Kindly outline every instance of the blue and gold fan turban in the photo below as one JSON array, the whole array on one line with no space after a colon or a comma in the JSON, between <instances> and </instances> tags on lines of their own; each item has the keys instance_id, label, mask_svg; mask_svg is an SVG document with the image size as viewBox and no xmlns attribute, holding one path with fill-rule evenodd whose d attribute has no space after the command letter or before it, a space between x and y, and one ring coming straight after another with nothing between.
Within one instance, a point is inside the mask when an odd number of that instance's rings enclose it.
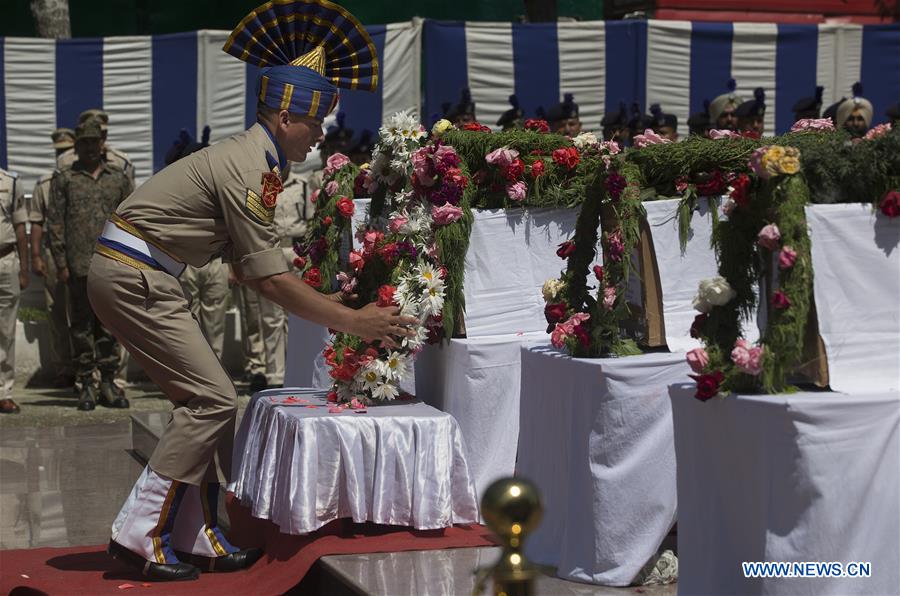
<instances>
[{"instance_id":1,"label":"blue and gold fan turban","mask_svg":"<svg viewBox=\"0 0 900 596\"><path fill-rule=\"evenodd\" d=\"M375 91L378 83L378 62L375 47L368 34L356 18L345 9L327 0L272 0L251 11L233 31L223 48L228 53L250 64L263 68L258 81L257 98L269 108L285 109L292 113L310 116L322 120L336 107L339 87Z\"/></svg>"}]
</instances>

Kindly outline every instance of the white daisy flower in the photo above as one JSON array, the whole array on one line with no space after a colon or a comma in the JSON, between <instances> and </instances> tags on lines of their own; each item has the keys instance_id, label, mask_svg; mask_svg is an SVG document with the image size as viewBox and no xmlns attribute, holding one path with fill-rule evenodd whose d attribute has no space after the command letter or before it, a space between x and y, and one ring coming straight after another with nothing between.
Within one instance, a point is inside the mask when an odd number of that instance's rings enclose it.
<instances>
[{"instance_id":1,"label":"white daisy flower","mask_svg":"<svg viewBox=\"0 0 900 596\"><path fill-rule=\"evenodd\" d=\"M406 374L407 359L400 353L394 350L386 357L377 361L379 371L386 381L391 381L398 380Z\"/></svg>"},{"instance_id":2,"label":"white daisy flower","mask_svg":"<svg viewBox=\"0 0 900 596\"><path fill-rule=\"evenodd\" d=\"M430 316L439 315L443 309L444 301L443 292L435 288L427 288L423 293L421 303L423 316Z\"/></svg>"},{"instance_id":3,"label":"white daisy flower","mask_svg":"<svg viewBox=\"0 0 900 596\"><path fill-rule=\"evenodd\" d=\"M381 383L371 390L372 399L378 400L387 401L396 399L399 395L399 392L396 386L391 383Z\"/></svg>"},{"instance_id":4,"label":"white daisy flower","mask_svg":"<svg viewBox=\"0 0 900 596\"><path fill-rule=\"evenodd\" d=\"M436 288L439 286L443 287L443 282L437 269L432 265L428 263L422 263L417 269L418 277L418 281L423 284L428 288Z\"/></svg>"},{"instance_id":5,"label":"white daisy flower","mask_svg":"<svg viewBox=\"0 0 900 596\"><path fill-rule=\"evenodd\" d=\"M376 361L373 361L365 365L357 375L357 377L361 383L361 390L373 390L382 380Z\"/></svg>"}]
</instances>

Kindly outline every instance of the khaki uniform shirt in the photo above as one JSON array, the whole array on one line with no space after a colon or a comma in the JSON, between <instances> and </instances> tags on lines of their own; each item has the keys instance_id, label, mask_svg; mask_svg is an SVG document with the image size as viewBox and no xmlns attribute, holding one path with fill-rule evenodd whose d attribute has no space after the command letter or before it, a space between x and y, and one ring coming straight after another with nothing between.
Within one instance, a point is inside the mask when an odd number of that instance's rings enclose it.
<instances>
[{"instance_id":1,"label":"khaki uniform shirt","mask_svg":"<svg viewBox=\"0 0 900 596\"><path fill-rule=\"evenodd\" d=\"M247 279L261 278L285 272L287 268L274 223L275 207L267 208L263 202L263 175L272 172L278 151L267 130L258 123L245 132L228 138L179 160L159 172L146 182L119 207L118 214L178 260L200 268L218 254L234 266L237 274Z\"/></svg>"},{"instance_id":2,"label":"khaki uniform shirt","mask_svg":"<svg viewBox=\"0 0 900 596\"><path fill-rule=\"evenodd\" d=\"M33 223L40 224L45 221L49 207L50 187L51 181L56 171L45 174L40 177L35 185L28 207L28 221Z\"/></svg>"},{"instance_id":3,"label":"khaki uniform shirt","mask_svg":"<svg viewBox=\"0 0 900 596\"><path fill-rule=\"evenodd\" d=\"M131 182L133 187L135 183L135 172L134 165L125 153L114 148L106 144L104 148L103 157L104 161L112 164L123 170ZM71 167L77 159L77 155L73 147L59 155L57 159L57 167L61 170Z\"/></svg>"},{"instance_id":4,"label":"khaki uniform shirt","mask_svg":"<svg viewBox=\"0 0 900 596\"><path fill-rule=\"evenodd\" d=\"M24 224L28 219L24 196L24 187L16 175L0 169L0 249L5 249L10 245L16 245L15 225Z\"/></svg>"},{"instance_id":5,"label":"khaki uniform shirt","mask_svg":"<svg viewBox=\"0 0 900 596\"><path fill-rule=\"evenodd\" d=\"M73 277L87 276L96 240L99 236L107 219L121 202L133 191L133 186L123 170L109 163L104 163L96 180L76 161L72 168L55 172L50 185L50 199L47 217L47 226L52 257L59 268L68 267Z\"/></svg>"}]
</instances>

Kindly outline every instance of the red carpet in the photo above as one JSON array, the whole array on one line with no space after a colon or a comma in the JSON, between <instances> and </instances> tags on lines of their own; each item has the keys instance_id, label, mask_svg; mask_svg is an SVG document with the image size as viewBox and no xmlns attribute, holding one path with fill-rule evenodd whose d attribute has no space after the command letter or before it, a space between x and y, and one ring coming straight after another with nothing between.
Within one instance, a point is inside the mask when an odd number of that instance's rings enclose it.
<instances>
[{"instance_id":1,"label":"red carpet","mask_svg":"<svg viewBox=\"0 0 900 596\"><path fill-rule=\"evenodd\" d=\"M339 519L310 536L293 536L281 534L272 522L251 518L248 510L230 501L227 506L233 529L228 538L243 547L263 546L267 552L251 570L227 574L205 574L197 581L169 583L146 583L138 573L109 558L105 553L105 546L30 549L0 551L0 594L41 594L56 595L120 593L158 595L167 594L215 595L230 594L282 594L300 582L318 558L326 555L389 552L487 546L495 545L487 529L480 525L460 526L443 530L421 531L370 524L353 524Z\"/></svg>"}]
</instances>

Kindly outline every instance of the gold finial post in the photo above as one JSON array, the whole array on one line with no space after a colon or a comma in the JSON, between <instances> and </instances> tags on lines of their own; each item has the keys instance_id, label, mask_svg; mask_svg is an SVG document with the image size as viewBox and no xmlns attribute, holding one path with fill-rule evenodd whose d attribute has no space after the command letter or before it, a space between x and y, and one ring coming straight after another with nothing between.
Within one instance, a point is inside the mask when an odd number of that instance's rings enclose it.
<instances>
[{"instance_id":1,"label":"gold finial post","mask_svg":"<svg viewBox=\"0 0 900 596\"><path fill-rule=\"evenodd\" d=\"M290 64L293 66L301 66L309 68L313 70L319 74L324 76L325 72L325 49L321 46L316 46L314 49L291 61Z\"/></svg>"},{"instance_id":2,"label":"gold finial post","mask_svg":"<svg viewBox=\"0 0 900 596\"><path fill-rule=\"evenodd\" d=\"M500 558L491 569L480 570L474 593L480 594L488 577L493 578L494 592L495 596L532 596L535 592L535 580L540 570L526 559L522 551L525 537L539 525L543 512L543 508L537 487L529 481L521 478L505 478L496 481L489 486L482 497L481 508L486 524L501 540L503 549Z\"/></svg>"}]
</instances>

